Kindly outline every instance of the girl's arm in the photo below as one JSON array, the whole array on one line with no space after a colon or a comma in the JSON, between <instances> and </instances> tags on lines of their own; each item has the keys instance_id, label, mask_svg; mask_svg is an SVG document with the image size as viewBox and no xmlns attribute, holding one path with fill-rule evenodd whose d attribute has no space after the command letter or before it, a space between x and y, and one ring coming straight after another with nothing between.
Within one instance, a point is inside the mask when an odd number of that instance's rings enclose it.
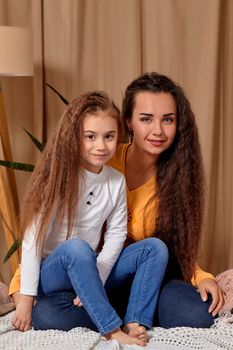
<instances>
[{"instance_id":1,"label":"girl's arm","mask_svg":"<svg viewBox=\"0 0 233 350\"><path fill-rule=\"evenodd\" d=\"M36 225L34 222L31 227L26 231L22 246L21 272L20 289L20 296L16 310L12 320L12 323L15 328L22 331L25 331L31 328L31 317L32 307L34 302L34 298L37 294L38 285L39 281L40 265L40 258L36 251Z\"/></svg>"},{"instance_id":2,"label":"girl's arm","mask_svg":"<svg viewBox=\"0 0 233 350\"><path fill-rule=\"evenodd\" d=\"M31 329L31 318L32 308L34 301L34 297L32 296L24 295L20 295L17 307L12 319L12 325L17 329L21 331L26 331L30 329Z\"/></svg>"},{"instance_id":3,"label":"girl's arm","mask_svg":"<svg viewBox=\"0 0 233 350\"><path fill-rule=\"evenodd\" d=\"M20 293L21 292L18 291L14 292L11 296L13 300L15 307L15 309L18 305L20 300Z\"/></svg>"},{"instance_id":4,"label":"girl's arm","mask_svg":"<svg viewBox=\"0 0 233 350\"><path fill-rule=\"evenodd\" d=\"M117 259L123 247L127 234L127 215L126 192L125 178L119 173L120 180L117 188L116 189L117 184L114 184L114 191L118 191L115 193L118 193L114 208L111 213L107 219L107 226L106 231L104 237L104 244L102 249L97 258L97 266L99 270L101 280L104 285L111 271L113 266Z\"/></svg>"},{"instance_id":5,"label":"girl's arm","mask_svg":"<svg viewBox=\"0 0 233 350\"><path fill-rule=\"evenodd\" d=\"M39 282L40 267L41 259L36 250L36 235L37 225L35 221L31 225L27 230L24 237L22 245L21 271L20 282L20 293L24 295L35 296L37 295L37 291Z\"/></svg>"}]
</instances>

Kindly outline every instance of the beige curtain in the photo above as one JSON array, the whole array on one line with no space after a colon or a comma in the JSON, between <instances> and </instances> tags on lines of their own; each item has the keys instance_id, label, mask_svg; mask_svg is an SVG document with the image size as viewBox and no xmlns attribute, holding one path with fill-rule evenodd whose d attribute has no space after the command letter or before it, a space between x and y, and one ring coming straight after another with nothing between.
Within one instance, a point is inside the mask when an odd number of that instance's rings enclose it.
<instances>
[{"instance_id":1,"label":"beige curtain","mask_svg":"<svg viewBox=\"0 0 233 350\"><path fill-rule=\"evenodd\" d=\"M40 139L46 139L63 111L64 105L52 91L45 87L45 82L50 83L69 100L88 89L102 89L107 91L120 106L123 93L127 84L141 73L147 71L158 71L170 76L184 87L196 114L205 163L207 182L207 198L205 230L200 258L203 267L214 273L233 267L233 187L232 183L233 171L233 143L231 135L233 131L233 120L231 116L233 88L233 0L57 0L7 0L0 0L0 25L19 25L31 27L33 32L35 72L34 78L5 79L5 100L14 160L36 163L39 155L20 127L25 127ZM29 176L16 172L19 195L21 199Z\"/></svg>"}]
</instances>

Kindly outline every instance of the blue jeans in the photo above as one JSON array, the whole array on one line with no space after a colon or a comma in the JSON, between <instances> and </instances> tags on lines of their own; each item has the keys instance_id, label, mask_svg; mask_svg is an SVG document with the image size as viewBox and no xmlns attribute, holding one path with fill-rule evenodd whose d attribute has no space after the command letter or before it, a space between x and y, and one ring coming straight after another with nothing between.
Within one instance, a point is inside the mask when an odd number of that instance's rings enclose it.
<instances>
[{"instance_id":1,"label":"blue jeans","mask_svg":"<svg viewBox=\"0 0 233 350\"><path fill-rule=\"evenodd\" d=\"M208 313L208 309L212 301L210 296L206 302L203 302L196 288L189 284L179 280L171 280L162 287L158 302L158 305L155 316L155 324L165 328L178 327L182 327L209 328L214 322L214 318L211 313Z\"/></svg>"},{"instance_id":2,"label":"blue jeans","mask_svg":"<svg viewBox=\"0 0 233 350\"><path fill-rule=\"evenodd\" d=\"M95 253L86 242L79 239L73 239L65 242L52 252L41 264L41 269L39 291L40 297L32 312L33 325L35 329L54 329L69 330L75 327L81 326L96 330L104 334L111 332L123 323L137 322L147 327L152 327L153 319L160 288L165 272L168 259L168 250L164 243L156 238L149 238L124 248L112 270L104 288L99 276L98 270L96 266L96 258ZM107 294L111 296L111 292L128 286L131 285L126 307L122 316L123 322L118 315L118 308L114 309L108 299ZM78 295L84 307L77 307L73 305L73 299ZM121 302L118 295L119 312L122 311Z\"/></svg>"}]
</instances>

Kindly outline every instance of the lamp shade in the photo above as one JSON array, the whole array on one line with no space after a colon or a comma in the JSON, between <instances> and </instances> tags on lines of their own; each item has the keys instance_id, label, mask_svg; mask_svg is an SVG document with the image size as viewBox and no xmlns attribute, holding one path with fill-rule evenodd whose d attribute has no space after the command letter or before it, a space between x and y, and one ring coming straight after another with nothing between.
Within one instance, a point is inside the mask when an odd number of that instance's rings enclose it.
<instances>
[{"instance_id":1,"label":"lamp shade","mask_svg":"<svg viewBox=\"0 0 233 350\"><path fill-rule=\"evenodd\" d=\"M4 26L0 26L0 76L29 76L33 75L33 69L32 48L31 35L30 31L26 28L20 27Z\"/></svg>"}]
</instances>

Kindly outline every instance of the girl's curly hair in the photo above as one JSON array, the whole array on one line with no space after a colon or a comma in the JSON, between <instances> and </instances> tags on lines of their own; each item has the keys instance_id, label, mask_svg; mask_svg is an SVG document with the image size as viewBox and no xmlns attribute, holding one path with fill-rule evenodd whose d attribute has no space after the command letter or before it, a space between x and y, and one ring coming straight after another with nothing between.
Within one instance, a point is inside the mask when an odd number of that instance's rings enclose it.
<instances>
[{"instance_id":1,"label":"girl's curly hair","mask_svg":"<svg viewBox=\"0 0 233 350\"><path fill-rule=\"evenodd\" d=\"M20 219L21 232L25 233L26 229L39 218L37 229L37 252L41 253L43 243L50 224L56 218L54 227L58 230L65 215L67 215L68 223L68 227L67 238L70 237L74 222L80 189L79 190L81 171L81 151L80 147L83 123L85 116L90 113L94 115L101 111L105 112L111 117L116 119L118 127L118 142L121 138L122 128L122 122L119 110L105 92L101 91L91 91L83 94L72 101L68 106L61 118L56 129L46 145L40 160L33 173L22 203Z\"/></svg>"},{"instance_id":2,"label":"girl's curly hair","mask_svg":"<svg viewBox=\"0 0 233 350\"><path fill-rule=\"evenodd\" d=\"M127 87L123 101L123 109L122 113L126 130L129 132L127 123L132 117L136 97L138 93L143 92L162 93L160 92L170 93L173 97L176 103L177 111L177 131L172 145L161 154L156 164L156 173L157 191L156 195L159 200L158 216L155 224L156 236L163 240L167 245L169 249L172 263L170 265L174 277L182 278L186 281L190 281L195 269L202 229L203 222L205 185L203 163L197 128L194 115L191 109L190 104L181 87L166 76L154 72L144 74L135 80Z\"/></svg>"}]
</instances>

